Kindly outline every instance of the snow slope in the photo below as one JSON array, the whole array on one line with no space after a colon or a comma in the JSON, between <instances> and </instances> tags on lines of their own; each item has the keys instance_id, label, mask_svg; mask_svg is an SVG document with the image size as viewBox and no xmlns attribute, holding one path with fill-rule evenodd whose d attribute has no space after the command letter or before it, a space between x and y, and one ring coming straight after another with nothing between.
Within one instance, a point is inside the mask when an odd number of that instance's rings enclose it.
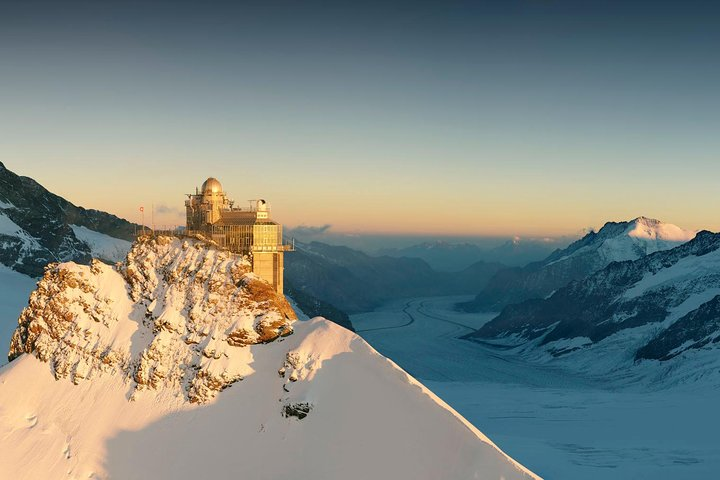
<instances>
[{"instance_id":1,"label":"snow slope","mask_svg":"<svg viewBox=\"0 0 720 480\"><path fill-rule=\"evenodd\" d=\"M507 479L538 478L515 462L441 400L351 332L321 318L297 323L288 303L249 271L247 261L194 241L162 238L139 241L119 269L95 262L89 267L66 263L49 268L23 314L11 348L12 362L0 370L0 478L22 479L89 478L155 479L240 478L387 479Z\"/></svg>"},{"instance_id":2,"label":"snow slope","mask_svg":"<svg viewBox=\"0 0 720 480\"><path fill-rule=\"evenodd\" d=\"M115 262L122 261L130 250L131 246L131 242L94 231L83 226L70 225L76 237L81 241L86 243L90 248L93 257Z\"/></svg>"}]
</instances>

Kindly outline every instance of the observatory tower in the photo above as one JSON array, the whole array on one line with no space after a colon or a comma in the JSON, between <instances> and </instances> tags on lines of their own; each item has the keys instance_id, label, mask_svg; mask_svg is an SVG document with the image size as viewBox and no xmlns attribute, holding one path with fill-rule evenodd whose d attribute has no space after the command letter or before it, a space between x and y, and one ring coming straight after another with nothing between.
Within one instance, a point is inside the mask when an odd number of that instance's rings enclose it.
<instances>
[{"instance_id":1,"label":"observatory tower","mask_svg":"<svg viewBox=\"0 0 720 480\"><path fill-rule=\"evenodd\" d=\"M248 208L236 208L233 201L228 199L217 179L209 177L194 194L188 194L186 202L187 231L205 236L220 245L234 252L250 256L253 268L253 272L270 283L278 293L283 293L283 272L284 266L283 253L292 249L289 245L283 245L282 226L271 220L269 207L265 200L252 200Z\"/></svg>"}]
</instances>

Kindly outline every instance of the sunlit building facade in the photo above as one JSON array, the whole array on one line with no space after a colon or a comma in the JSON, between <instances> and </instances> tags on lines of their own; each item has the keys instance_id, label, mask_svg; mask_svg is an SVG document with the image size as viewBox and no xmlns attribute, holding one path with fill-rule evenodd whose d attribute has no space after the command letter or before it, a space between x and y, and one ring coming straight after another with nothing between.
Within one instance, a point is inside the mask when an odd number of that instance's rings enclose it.
<instances>
[{"instance_id":1,"label":"sunlit building facade","mask_svg":"<svg viewBox=\"0 0 720 480\"><path fill-rule=\"evenodd\" d=\"M187 233L196 233L204 236L230 251L250 256L253 267L253 272L270 283L278 293L283 293L283 274L284 264L283 255L285 251L291 250L290 246L283 244L282 225L271 220L269 207L265 200L252 200L248 208L240 208L235 206L233 201L227 198L219 181L212 177L207 179L195 194L188 194L186 202Z\"/></svg>"}]
</instances>

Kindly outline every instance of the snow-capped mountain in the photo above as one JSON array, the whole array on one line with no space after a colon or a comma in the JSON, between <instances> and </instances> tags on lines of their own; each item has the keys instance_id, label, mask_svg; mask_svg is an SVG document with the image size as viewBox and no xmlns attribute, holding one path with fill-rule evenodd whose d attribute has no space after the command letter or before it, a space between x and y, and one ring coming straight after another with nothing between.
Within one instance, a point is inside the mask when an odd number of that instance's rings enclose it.
<instances>
[{"instance_id":1,"label":"snow-capped mountain","mask_svg":"<svg viewBox=\"0 0 720 480\"><path fill-rule=\"evenodd\" d=\"M683 363L700 361L705 367L686 370L681 374L696 378L710 373L716 374L720 356L720 271L720 234L702 231L690 241L672 249L653 253L634 261L613 262L605 268L581 281L573 282L544 300L531 300L507 307L495 318L467 338L499 340L505 344L530 346L530 350L543 352L587 371L606 374L615 372L624 375L623 371L635 362L639 364L664 364L663 375Z\"/></svg>"},{"instance_id":2,"label":"snow-capped mountain","mask_svg":"<svg viewBox=\"0 0 720 480\"><path fill-rule=\"evenodd\" d=\"M643 217L626 222L608 222L597 232L591 232L564 249L557 250L541 262L533 263L522 268L505 269L498 272L472 302L460 305L465 311L498 311L508 305L529 299L543 298L572 281L582 279L616 261L636 260L648 254L672 248L688 241L694 237L696 232L683 229L674 225Z\"/></svg>"},{"instance_id":3,"label":"snow-capped mountain","mask_svg":"<svg viewBox=\"0 0 720 480\"><path fill-rule=\"evenodd\" d=\"M68 262L49 266L20 319L10 350L11 363L0 369L0 452L3 472L15 479L95 478L154 479L242 478L253 479L357 479L380 478L405 479L538 478L499 450L492 442L436 396L353 333L321 318L299 322L286 300L251 272L248 261L193 239L161 237L141 239L118 268L94 261L89 267Z\"/></svg>"},{"instance_id":4,"label":"snow-capped mountain","mask_svg":"<svg viewBox=\"0 0 720 480\"><path fill-rule=\"evenodd\" d=\"M129 249L135 230L135 225L108 213L81 208L52 193L30 178L16 175L0 163L0 262L18 272L34 277L41 276L46 263L71 260L86 263L93 257L113 261L121 260Z\"/></svg>"}]
</instances>

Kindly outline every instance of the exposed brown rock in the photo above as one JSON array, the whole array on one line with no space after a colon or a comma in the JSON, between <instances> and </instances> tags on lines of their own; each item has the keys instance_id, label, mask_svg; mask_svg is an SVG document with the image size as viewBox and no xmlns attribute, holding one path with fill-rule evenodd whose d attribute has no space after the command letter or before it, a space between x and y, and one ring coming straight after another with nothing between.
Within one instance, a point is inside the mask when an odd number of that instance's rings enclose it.
<instances>
[{"instance_id":1,"label":"exposed brown rock","mask_svg":"<svg viewBox=\"0 0 720 480\"><path fill-rule=\"evenodd\" d=\"M241 369L224 358L241 352L234 348L269 342L292 333L292 325L295 315L288 302L268 284L251 274L249 261L198 240L147 236L137 241L123 263L114 268L97 261L87 267L70 264L55 264L48 266L20 319L12 340L9 356L11 360L24 353L29 353L50 364L57 379L68 377L77 384L97 373L119 371L135 386L135 393L147 389L178 389L191 402L206 402L232 383L242 379ZM129 343L115 346L113 331L121 322L128 336L134 331L133 342L142 342L142 350L132 358ZM109 279L127 287L121 298L107 298L100 294L102 282ZM119 319L116 307L130 315Z\"/></svg>"}]
</instances>

